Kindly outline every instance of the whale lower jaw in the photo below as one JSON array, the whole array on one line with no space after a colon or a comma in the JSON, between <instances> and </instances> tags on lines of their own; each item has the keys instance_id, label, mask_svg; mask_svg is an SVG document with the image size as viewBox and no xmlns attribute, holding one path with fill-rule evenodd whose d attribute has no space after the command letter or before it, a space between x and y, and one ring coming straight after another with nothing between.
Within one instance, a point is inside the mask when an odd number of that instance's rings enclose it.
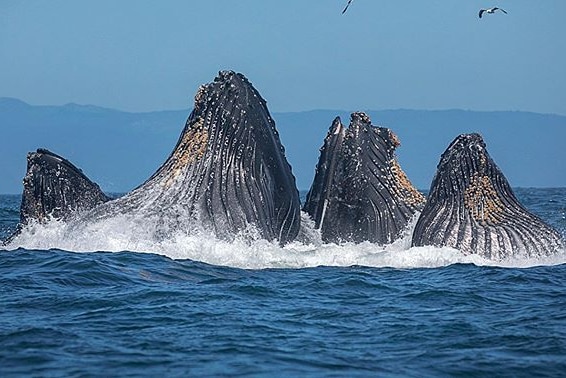
<instances>
[{"instance_id":1,"label":"whale lower jaw","mask_svg":"<svg viewBox=\"0 0 566 378\"><path fill-rule=\"evenodd\" d=\"M506 204L505 215L501 214L501 219L495 220L478 218L470 214L463 204L464 199L455 201L445 201L440 205L426 207L416 224L412 240L412 246L422 246L451 247L459 250L465 254L477 254L489 259L500 260L515 256L538 257L551 254L564 248L560 234L537 217L531 214L522 207Z\"/></svg>"},{"instance_id":2,"label":"whale lower jaw","mask_svg":"<svg viewBox=\"0 0 566 378\"><path fill-rule=\"evenodd\" d=\"M483 139L477 134L463 134L456 138L442 155L436 174L433 180L427 201L418 219L413 233L412 246L446 246L455 248L466 254L478 254L490 259L498 260L516 256L538 257L551 254L565 247L559 233L520 204L513 192L506 178L488 154Z\"/></svg>"}]
</instances>

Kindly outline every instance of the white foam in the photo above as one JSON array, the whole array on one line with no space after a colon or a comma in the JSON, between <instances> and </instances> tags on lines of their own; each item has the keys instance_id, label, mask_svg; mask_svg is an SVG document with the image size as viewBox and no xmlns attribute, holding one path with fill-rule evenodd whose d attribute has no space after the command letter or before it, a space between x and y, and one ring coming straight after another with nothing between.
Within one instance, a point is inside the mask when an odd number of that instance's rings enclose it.
<instances>
[{"instance_id":1,"label":"white foam","mask_svg":"<svg viewBox=\"0 0 566 378\"><path fill-rule=\"evenodd\" d=\"M389 245L382 246L366 242L358 244L348 243L338 245L321 243L320 238L312 238L313 230L309 231L311 242L294 242L282 247L277 244L264 240L252 238L245 232L233 241L220 240L202 230L195 230L189 234L179 231L165 235L162 229L163 224L148 218L140 219L127 216L118 216L98 222L93 222L81 228L58 221L51 221L44 225L30 225L5 248L12 250L18 248L47 250L56 249L77 252L87 252L102 251L114 252L127 251L159 254L174 259L188 259L218 265L249 269L280 268L300 268L320 266L350 266L357 265L373 267L414 268L433 268L446 266L458 263L466 263L485 266L519 267L523 268L541 265L554 265L566 263L566 255L565 251L548 257L527 259L516 258L497 262L486 259L478 255L465 255L457 250L446 247L410 247L411 234L414 221L401 238Z\"/></svg>"}]
</instances>

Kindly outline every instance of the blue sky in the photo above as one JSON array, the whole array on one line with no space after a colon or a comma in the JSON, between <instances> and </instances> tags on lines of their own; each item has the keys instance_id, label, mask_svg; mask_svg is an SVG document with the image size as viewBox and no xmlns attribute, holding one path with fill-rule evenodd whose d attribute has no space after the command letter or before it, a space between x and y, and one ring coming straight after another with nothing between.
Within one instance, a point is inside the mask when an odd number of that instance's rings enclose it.
<instances>
[{"instance_id":1,"label":"blue sky","mask_svg":"<svg viewBox=\"0 0 566 378\"><path fill-rule=\"evenodd\" d=\"M0 0L0 97L15 97L33 104L57 105L72 102L135 111L190 108L198 85L212 80L218 70L231 69L245 73L267 101L271 111L298 111L314 109L338 109L347 110L411 108L421 109L521 110L566 115L566 21L566 0L354 0L348 12L342 15L345 0L231 0L163 1L104 0L90 1L62 0L40 1ZM490 15L480 20L477 15L480 8L496 5L505 8L509 13Z\"/></svg>"}]
</instances>

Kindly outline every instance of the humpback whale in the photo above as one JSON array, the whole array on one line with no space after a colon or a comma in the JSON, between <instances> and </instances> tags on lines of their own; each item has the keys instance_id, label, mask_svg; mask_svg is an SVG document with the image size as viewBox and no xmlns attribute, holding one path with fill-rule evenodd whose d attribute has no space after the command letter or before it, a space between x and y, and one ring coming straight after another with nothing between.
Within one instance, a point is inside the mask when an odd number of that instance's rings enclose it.
<instances>
[{"instance_id":1,"label":"humpback whale","mask_svg":"<svg viewBox=\"0 0 566 378\"><path fill-rule=\"evenodd\" d=\"M6 245L19 235L25 226L34 223L44 223L52 219L69 221L105 202L110 201L111 197L104 194L98 185L90 180L82 171L66 159L46 149L38 149L34 152L28 153L26 174L23 180L23 190L20 208L20 221L14 233L5 240L0 241L0 245Z\"/></svg>"},{"instance_id":2,"label":"humpback whale","mask_svg":"<svg viewBox=\"0 0 566 378\"><path fill-rule=\"evenodd\" d=\"M195 97L194 107L170 156L150 178L122 198L111 199L79 169L62 157L44 149L29 153L17 233L28 224L55 218L67 222L66 232L88 232L97 222L112 219L118 222L131 220L151 223L154 227L144 228L152 238L165 239L180 232L188 234L198 230L209 230L220 238L230 240L240 233L285 244L308 234L310 222L302 224L299 196L294 177L265 101L243 74L223 70L212 82L199 88ZM399 165L395 155L399 140L390 129L373 125L365 112L352 113L349 126L345 128L339 117L334 120L321 148L314 178L303 209L312 219L324 242L369 242L387 244L396 240L407 227L411 218L421 211L412 236L412 246L449 246L468 254L479 254L491 259L501 259L516 255L535 257L552 253L565 247L560 234L524 208L515 197L506 179L487 152L483 139L477 134L464 134L455 139L442 155L427 200L415 189Z\"/></svg>"},{"instance_id":3,"label":"humpback whale","mask_svg":"<svg viewBox=\"0 0 566 378\"><path fill-rule=\"evenodd\" d=\"M536 257L550 254L563 247L563 242L558 232L523 207L515 196L506 178L487 152L486 145L481 136L475 133L459 135L442 155L425 205L416 224L412 239L412 246L447 246L455 248L466 254L478 254L488 258L497 260L517 255Z\"/></svg>"},{"instance_id":4,"label":"humpback whale","mask_svg":"<svg viewBox=\"0 0 566 378\"><path fill-rule=\"evenodd\" d=\"M72 229L76 230L98 221L119 216L132 216L138 219L154 219L160 228L157 237L164 238L180 230L188 233L197 229L211 230L218 238L231 239L238 233L252 229L251 233L265 239L283 244L295 239L300 229L300 203L294 177L265 101L247 79L241 74L230 71L223 71L210 83L200 87L195 97L194 106L175 147L166 161L148 180L124 196L98 206L72 225Z\"/></svg>"},{"instance_id":5,"label":"humpback whale","mask_svg":"<svg viewBox=\"0 0 566 378\"><path fill-rule=\"evenodd\" d=\"M400 144L398 138L390 129L373 126L370 119L364 112L351 113L350 126L346 129L338 116L332 124L322 146L313 183L307 195L303 210L310 215L325 242L357 242L368 241L384 244L390 243L398 238L416 212L421 209L424 203L424 198L412 185L398 163L394 151Z\"/></svg>"},{"instance_id":6,"label":"humpback whale","mask_svg":"<svg viewBox=\"0 0 566 378\"><path fill-rule=\"evenodd\" d=\"M25 225L33 221L43 222L50 218L66 220L81 212L90 210L100 204L109 201L110 197L104 194L98 185L93 182L79 169L66 159L46 149L39 149L35 152L29 153L27 157L27 171L23 181L24 188L20 210L20 224Z\"/></svg>"}]
</instances>

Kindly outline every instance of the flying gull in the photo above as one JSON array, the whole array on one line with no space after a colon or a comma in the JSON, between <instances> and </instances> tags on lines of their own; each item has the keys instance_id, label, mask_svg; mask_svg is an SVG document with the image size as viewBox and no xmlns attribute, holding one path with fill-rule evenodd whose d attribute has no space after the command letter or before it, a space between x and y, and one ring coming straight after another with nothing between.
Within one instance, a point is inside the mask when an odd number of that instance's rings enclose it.
<instances>
[{"instance_id":1,"label":"flying gull","mask_svg":"<svg viewBox=\"0 0 566 378\"><path fill-rule=\"evenodd\" d=\"M491 7L493 8L484 9L480 9L479 14L479 18L482 18L482 16L484 12L489 14L493 14L494 13L498 10L506 14L508 13L504 10L504 9L496 7Z\"/></svg>"},{"instance_id":2,"label":"flying gull","mask_svg":"<svg viewBox=\"0 0 566 378\"><path fill-rule=\"evenodd\" d=\"M352 1L353 0L348 0L347 4L342 12L342 14L344 14L348 8L350 4Z\"/></svg>"}]
</instances>

